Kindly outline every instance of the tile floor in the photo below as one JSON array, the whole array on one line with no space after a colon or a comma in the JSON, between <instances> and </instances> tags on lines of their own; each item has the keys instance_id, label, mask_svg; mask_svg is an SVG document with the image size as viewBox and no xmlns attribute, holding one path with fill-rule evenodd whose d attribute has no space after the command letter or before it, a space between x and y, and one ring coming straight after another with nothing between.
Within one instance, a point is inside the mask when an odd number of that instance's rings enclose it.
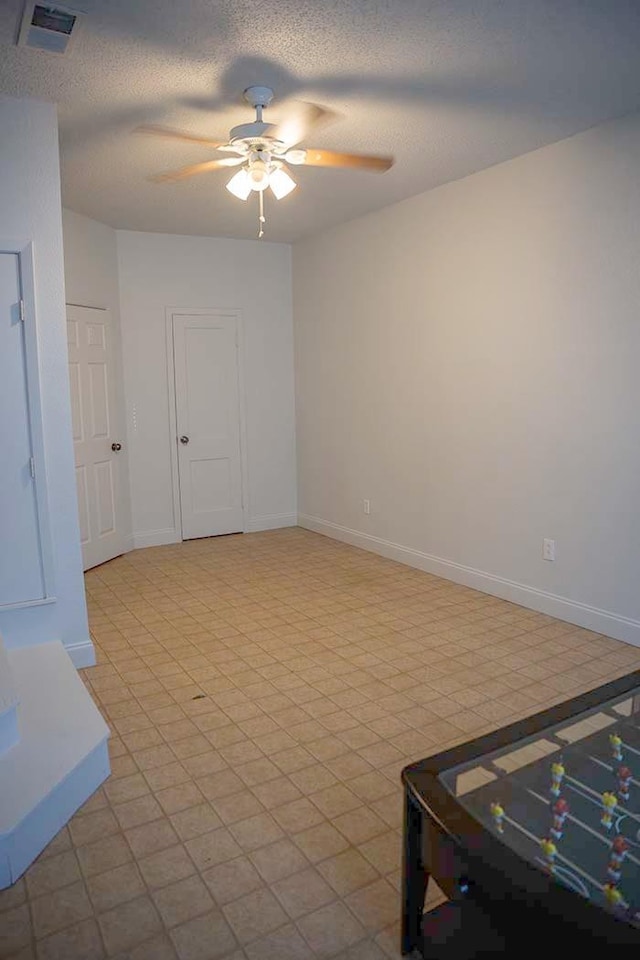
<instances>
[{"instance_id":1,"label":"tile floor","mask_svg":"<svg viewBox=\"0 0 640 960\"><path fill-rule=\"evenodd\" d=\"M639 650L296 528L136 551L88 573L86 578L91 626L100 662L83 677L112 728L112 775L15 886L0 894L0 957L24 960L215 960L317 960L376 960L398 957L401 804L400 771L405 763L537 710L640 666Z\"/></svg>"}]
</instances>

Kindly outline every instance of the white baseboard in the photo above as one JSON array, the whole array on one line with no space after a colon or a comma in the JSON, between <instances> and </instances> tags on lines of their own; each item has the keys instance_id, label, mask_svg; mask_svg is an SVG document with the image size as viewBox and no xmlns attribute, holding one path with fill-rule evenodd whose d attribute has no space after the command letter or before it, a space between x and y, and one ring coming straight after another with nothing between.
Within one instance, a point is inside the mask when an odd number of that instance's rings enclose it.
<instances>
[{"instance_id":1,"label":"white baseboard","mask_svg":"<svg viewBox=\"0 0 640 960\"><path fill-rule=\"evenodd\" d=\"M156 530L137 532L133 534L133 548L136 549L175 543L181 542L181 537L175 528L164 528Z\"/></svg>"},{"instance_id":2,"label":"white baseboard","mask_svg":"<svg viewBox=\"0 0 640 960\"><path fill-rule=\"evenodd\" d=\"M65 649L76 669L94 666L96 663L95 649L91 640L89 639L81 642L65 645Z\"/></svg>"},{"instance_id":3,"label":"white baseboard","mask_svg":"<svg viewBox=\"0 0 640 960\"><path fill-rule=\"evenodd\" d=\"M444 559L310 515L298 514L298 525L302 527L452 581L610 637L635 645L640 647L640 621L628 618L497 576L451 561Z\"/></svg>"},{"instance_id":4,"label":"white baseboard","mask_svg":"<svg viewBox=\"0 0 640 960\"><path fill-rule=\"evenodd\" d=\"M281 528L289 527L297 525L297 514L272 514L253 517L248 520L245 532L257 532Z\"/></svg>"}]
</instances>

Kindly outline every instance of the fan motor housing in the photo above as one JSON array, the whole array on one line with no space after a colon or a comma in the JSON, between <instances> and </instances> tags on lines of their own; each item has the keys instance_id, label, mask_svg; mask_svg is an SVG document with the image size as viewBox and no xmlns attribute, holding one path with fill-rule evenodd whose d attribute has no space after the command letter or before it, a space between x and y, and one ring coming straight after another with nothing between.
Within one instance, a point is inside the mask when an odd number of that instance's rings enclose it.
<instances>
[{"instance_id":1,"label":"fan motor housing","mask_svg":"<svg viewBox=\"0 0 640 960\"><path fill-rule=\"evenodd\" d=\"M263 122L253 122L238 125L232 128L230 132L230 141L233 142L237 140L247 140L272 139L269 133L275 129L275 124Z\"/></svg>"}]
</instances>

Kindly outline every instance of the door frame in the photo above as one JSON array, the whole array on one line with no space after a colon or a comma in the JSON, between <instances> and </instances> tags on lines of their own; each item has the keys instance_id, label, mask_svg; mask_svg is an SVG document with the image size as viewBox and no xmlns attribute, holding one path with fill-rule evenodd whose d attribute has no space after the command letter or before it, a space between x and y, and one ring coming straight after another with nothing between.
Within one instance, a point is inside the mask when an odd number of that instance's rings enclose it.
<instances>
[{"instance_id":1,"label":"door frame","mask_svg":"<svg viewBox=\"0 0 640 960\"><path fill-rule=\"evenodd\" d=\"M32 453L35 470L34 483L44 597L35 599L0 605L2 611L51 603L56 601L55 591L53 549L52 545L43 424L43 415L40 378L38 317L35 290L34 241L23 240L19 241L0 237L0 253L16 255L18 260L20 291L24 312L23 330L25 357L25 374L28 404L28 418Z\"/></svg>"},{"instance_id":2,"label":"door frame","mask_svg":"<svg viewBox=\"0 0 640 960\"><path fill-rule=\"evenodd\" d=\"M236 322L238 381L238 409L240 433L240 460L243 533L247 533L249 513L248 490L248 467L245 398L244 355L244 337L242 312L236 308L189 308L167 307L165 311L166 357L168 397L168 417L173 509L173 519L176 542L183 542L179 481L179 473L177 443L177 428L174 349L174 315L203 316L232 316Z\"/></svg>"}]
</instances>

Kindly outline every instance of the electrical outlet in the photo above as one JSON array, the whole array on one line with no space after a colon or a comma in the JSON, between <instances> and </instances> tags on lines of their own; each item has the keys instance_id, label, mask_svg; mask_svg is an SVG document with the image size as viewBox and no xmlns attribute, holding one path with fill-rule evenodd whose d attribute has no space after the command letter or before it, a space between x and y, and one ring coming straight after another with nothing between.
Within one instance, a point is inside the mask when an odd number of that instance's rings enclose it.
<instances>
[{"instance_id":1,"label":"electrical outlet","mask_svg":"<svg viewBox=\"0 0 640 960\"><path fill-rule=\"evenodd\" d=\"M556 541L552 539L543 538L543 559L549 561L555 561L556 557Z\"/></svg>"},{"instance_id":2,"label":"electrical outlet","mask_svg":"<svg viewBox=\"0 0 640 960\"><path fill-rule=\"evenodd\" d=\"M364 514L369 515L370 513L370 500L368 499L364 499L363 502L363 508Z\"/></svg>"}]
</instances>

